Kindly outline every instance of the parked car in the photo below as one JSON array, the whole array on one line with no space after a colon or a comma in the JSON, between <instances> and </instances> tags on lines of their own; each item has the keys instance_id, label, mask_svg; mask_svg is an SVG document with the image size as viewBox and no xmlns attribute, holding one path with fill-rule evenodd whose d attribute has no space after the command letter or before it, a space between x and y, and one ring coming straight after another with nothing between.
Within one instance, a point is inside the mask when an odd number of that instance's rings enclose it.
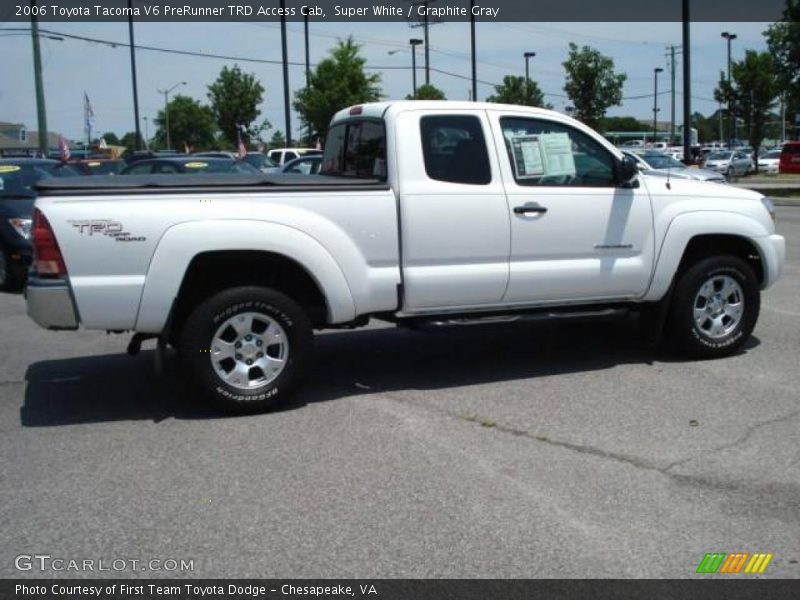
<instances>
[{"instance_id":1,"label":"parked car","mask_svg":"<svg viewBox=\"0 0 800 600\"><path fill-rule=\"evenodd\" d=\"M705 163L704 168L722 173L729 178L733 176L744 176L752 170L752 159L743 152L739 151L720 151L709 154Z\"/></svg>"},{"instance_id":2,"label":"parked car","mask_svg":"<svg viewBox=\"0 0 800 600\"><path fill-rule=\"evenodd\" d=\"M688 167L681 162L663 153L652 151L636 152L638 151L623 150L625 154L634 158L642 170L649 175L706 181L718 183L726 183L726 177L717 171L706 169Z\"/></svg>"},{"instance_id":3,"label":"parked car","mask_svg":"<svg viewBox=\"0 0 800 600\"><path fill-rule=\"evenodd\" d=\"M241 160L251 165L263 173L269 173L276 172L280 169L276 164L271 161L268 156L260 152L248 152L242 160L236 153L227 151L206 151L202 152L193 153L192 156L201 157L226 158L233 160Z\"/></svg>"},{"instance_id":4,"label":"parked car","mask_svg":"<svg viewBox=\"0 0 800 600\"><path fill-rule=\"evenodd\" d=\"M781 150L771 150L758 157L758 162L759 172L766 174L777 174L779 170L781 154Z\"/></svg>"},{"instance_id":5,"label":"parked car","mask_svg":"<svg viewBox=\"0 0 800 600\"><path fill-rule=\"evenodd\" d=\"M119 174L126 165L125 161L118 159L80 159L82 160L70 161L69 163L75 170L84 175L112 175Z\"/></svg>"},{"instance_id":6,"label":"parked car","mask_svg":"<svg viewBox=\"0 0 800 600\"><path fill-rule=\"evenodd\" d=\"M166 174L231 173L260 173L260 171L246 162L223 158L185 156L141 160L129 165L122 170L121 175Z\"/></svg>"},{"instance_id":7,"label":"parked car","mask_svg":"<svg viewBox=\"0 0 800 600\"><path fill-rule=\"evenodd\" d=\"M322 155L312 155L294 159L286 163L280 168L280 172L285 173L289 173L310 174L314 175L319 173L322 162Z\"/></svg>"},{"instance_id":8,"label":"parked car","mask_svg":"<svg viewBox=\"0 0 800 600\"><path fill-rule=\"evenodd\" d=\"M636 163L587 126L561 113L529 107L467 102L400 101L368 104L339 111L330 122L321 175L225 175L166 178L156 187L149 178L85 178L41 185L34 213L35 275L27 285L27 313L43 328L127 330L135 332L128 350L134 355L145 337L159 337L157 354L169 343L178 349L185 380L198 394L232 411L249 412L270 409L310 377L314 329L364 327L373 316L406 327L496 324L496 320L621 318L636 310L650 316L642 323L656 340L664 332L688 357L715 358L734 354L746 344L756 324L761 293L781 277L786 255L786 240L776 233L773 206L764 196L750 190L677 178L670 186L637 170Z\"/></svg>"},{"instance_id":9,"label":"parked car","mask_svg":"<svg viewBox=\"0 0 800 600\"><path fill-rule=\"evenodd\" d=\"M30 240L33 206L36 194L35 185L39 180L56 177L78 177L79 173L71 167L56 160L19 158L21 159L0 159L0 289L7 290L17 289L24 283L28 267L31 263L32 249Z\"/></svg>"},{"instance_id":10,"label":"parked car","mask_svg":"<svg viewBox=\"0 0 800 600\"><path fill-rule=\"evenodd\" d=\"M784 144L781 153L779 169L779 173L800 173L800 141L795 141Z\"/></svg>"},{"instance_id":11,"label":"parked car","mask_svg":"<svg viewBox=\"0 0 800 600\"><path fill-rule=\"evenodd\" d=\"M313 155L321 155L323 151L319 149L305 148L281 148L268 151L268 156L275 165L281 166L287 162L302 156Z\"/></svg>"}]
</instances>

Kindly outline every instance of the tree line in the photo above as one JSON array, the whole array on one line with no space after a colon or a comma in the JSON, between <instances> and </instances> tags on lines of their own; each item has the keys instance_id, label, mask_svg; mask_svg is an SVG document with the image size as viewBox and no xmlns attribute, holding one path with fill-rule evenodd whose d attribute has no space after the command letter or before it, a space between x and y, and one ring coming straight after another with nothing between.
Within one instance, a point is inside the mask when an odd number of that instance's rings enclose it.
<instances>
[{"instance_id":1,"label":"tree line","mask_svg":"<svg viewBox=\"0 0 800 600\"><path fill-rule=\"evenodd\" d=\"M383 98L380 74L367 72L360 45L350 38L339 42L309 74L308 85L295 93L292 105L304 126L302 140L286 140L281 130L265 136L272 128L259 109L264 99L265 89L254 74L244 73L238 65L223 68L217 78L207 89L207 104L179 93L168 104L170 136L172 148L199 150L236 147L240 135L246 143L275 147L294 143L309 145L324 137L330 120L338 110L351 105L377 101ZM775 120L774 109L779 96L783 99L790 114L800 113L800 0L787 0L782 22L771 25L764 33L770 51L746 50L744 58L732 64L730 82L721 74L714 99L731 107L732 114L743 121L752 146L757 149L769 131L769 123ZM563 64L565 75L564 90L572 105L571 114L589 126L602 131L650 129L647 125L629 117L606 118L607 109L622 104L626 75L615 71L613 59L590 47L570 43L567 59ZM520 76L506 75L486 101L550 108L537 82ZM702 140L712 139L718 112L706 117L696 112L693 118ZM166 147L166 115L162 109L154 120L156 131L150 143L153 148ZM424 84L406 99L445 100L445 94L433 85ZM128 133L119 140L112 134L105 134L106 142L135 147L135 134Z\"/></svg>"}]
</instances>

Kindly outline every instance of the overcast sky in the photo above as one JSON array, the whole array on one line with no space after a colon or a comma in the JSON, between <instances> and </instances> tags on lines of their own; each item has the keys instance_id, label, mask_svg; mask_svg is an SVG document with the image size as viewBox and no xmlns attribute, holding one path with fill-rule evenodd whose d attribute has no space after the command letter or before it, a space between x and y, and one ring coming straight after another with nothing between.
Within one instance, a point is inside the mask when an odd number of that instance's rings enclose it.
<instances>
[{"instance_id":1,"label":"overcast sky","mask_svg":"<svg viewBox=\"0 0 800 600\"><path fill-rule=\"evenodd\" d=\"M563 66L569 41L594 47L613 58L617 70L628 75L623 94L627 97L645 96L609 110L611 115L631 115L644 120L652 119L653 68L664 67L658 89L668 91L667 45L681 45L681 23L477 23L478 79L498 84L506 74L524 75L523 51L538 52L531 62L531 75L545 92L547 101L560 111L570 102L563 96L564 75ZM123 133L134 129L128 47L112 47L75 40L43 40L42 51L48 126L72 139L83 138L83 92L88 93L95 111L97 131ZM281 57L279 25L275 23L137 23L136 44L279 61ZM141 116L150 119L149 134L153 134L152 120L163 106L163 97L156 92L184 80L188 84L175 91L206 101L206 87L229 61L136 50ZM726 61L726 44L719 34L726 30L739 34L733 45L733 59L742 58L745 48L766 49L763 34L767 23L696 23L692 25L693 110L708 114L716 110L712 92ZM423 34L404 23L311 23L311 63L323 58L338 39L351 35L361 44L369 66L410 66L408 39ZM30 34L15 35L7 30L21 25L0 22L0 121L22 122L31 129L37 128ZM445 92L448 99L467 99L470 87L469 23L443 23L430 28L431 66L462 75L463 79L432 72L430 81ZM280 65L240 63L244 70L255 74L267 89L261 114L277 129L284 130L282 78ZM44 23L43 29L127 43L127 23ZM411 91L411 70L383 70L381 86L388 99L402 98ZM304 61L302 23L289 23L289 60ZM290 67L290 82L293 92L304 84L303 67ZM659 96L660 119L669 119L669 95ZM682 80L679 55L677 76L678 116L680 121ZM479 100L494 92L489 84L478 84ZM418 48L418 82L423 82L423 52ZM300 126L293 114L293 135Z\"/></svg>"}]
</instances>

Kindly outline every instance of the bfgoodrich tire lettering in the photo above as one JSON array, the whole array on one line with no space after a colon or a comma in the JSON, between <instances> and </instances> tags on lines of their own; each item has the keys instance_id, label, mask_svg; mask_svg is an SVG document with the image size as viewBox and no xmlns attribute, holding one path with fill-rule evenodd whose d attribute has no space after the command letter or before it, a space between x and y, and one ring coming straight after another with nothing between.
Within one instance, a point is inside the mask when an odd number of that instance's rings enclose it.
<instances>
[{"instance_id":1,"label":"bfgoodrich tire lettering","mask_svg":"<svg viewBox=\"0 0 800 600\"><path fill-rule=\"evenodd\" d=\"M701 260L686 271L678 280L672 302L669 326L669 334L675 346L687 355L697 358L717 358L733 354L748 340L756 324L760 309L760 294L758 281L752 268L740 258L729 256L720 256Z\"/></svg>"},{"instance_id":2,"label":"bfgoodrich tire lettering","mask_svg":"<svg viewBox=\"0 0 800 600\"><path fill-rule=\"evenodd\" d=\"M306 315L296 303L284 294L267 288L249 286L234 288L218 293L199 304L190 314L183 327L179 341L184 373L192 387L217 406L236 412L261 412L286 399L297 387L309 362L312 349L312 328Z\"/></svg>"}]
</instances>

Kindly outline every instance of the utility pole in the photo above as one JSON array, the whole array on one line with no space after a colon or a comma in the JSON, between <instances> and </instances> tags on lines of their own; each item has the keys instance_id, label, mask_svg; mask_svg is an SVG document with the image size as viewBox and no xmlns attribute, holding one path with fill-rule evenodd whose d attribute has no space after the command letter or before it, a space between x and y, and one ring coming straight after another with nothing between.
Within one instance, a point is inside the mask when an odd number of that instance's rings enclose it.
<instances>
[{"instance_id":1,"label":"utility pole","mask_svg":"<svg viewBox=\"0 0 800 600\"><path fill-rule=\"evenodd\" d=\"M305 56L305 69L306 87L308 88L310 84L310 64L309 41L309 18L307 14L304 17L304 34Z\"/></svg>"},{"instance_id":2,"label":"utility pole","mask_svg":"<svg viewBox=\"0 0 800 600\"><path fill-rule=\"evenodd\" d=\"M470 4L471 8L470 17L471 41L471 52L472 86L470 99L474 102L477 101L477 83L476 50L476 26L474 10L475 4L475 0L471 0Z\"/></svg>"},{"instance_id":3,"label":"utility pole","mask_svg":"<svg viewBox=\"0 0 800 600\"><path fill-rule=\"evenodd\" d=\"M781 142L786 142L786 107L785 94L781 94L780 104L781 122Z\"/></svg>"},{"instance_id":4,"label":"utility pole","mask_svg":"<svg viewBox=\"0 0 800 600\"><path fill-rule=\"evenodd\" d=\"M34 73L37 110L37 122L39 151L45 159L48 154L48 136L46 118L46 111L42 75L41 55L39 41L38 19L35 15L36 10L31 10L31 30L33 50ZM30 5L32 9L36 9L37 5L36 0L31 0Z\"/></svg>"},{"instance_id":5,"label":"utility pole","mask_svg":"<svg viewBox=\"0 0 800 600\"><path fill-rule=\"evenodd\" d=\"M675 56L676 48L673 44L670 48L670 66L671 88L671 108L670 131L670 140L669 144L671 147L674 143L675 133L676 105L676 96L675 85L676 81Z\"/></svg>"},{"instance_id":6,"label":"utility pole","mask_svg":"<svg viewBox=\"0 0 800 600\"><path fill-rule=\"evenodd\" d=\"M691 69L690 57L691 53L690 38L690 0L682 0L682 35L683 57L683 138L684 161L687 165L691 160Z\"/></svg>"},{"instance_id":7,"label":"utility pole","mask_svg":"<svg viewBox=\"0 0 800 600\"><path fill-rule=\"evenodd\" d=\"M287 38L285 8L285 0L280 0L281 16L281 32L282 54L283 81L284 93L285 115L285 125L287 146L291 146L291 123L290 100L288 61Z\"/></svg>"},{"instance_id":8,"label":"utility pole","mask_svg":"<svg viewBox=\"0 0 800 600\"><path fill-rule=\"evenodd\" d=\"M425 62L425 81L426 85L430 85L430 72L429 49L429 24L427 7L428 9L428 3L426 0L423 4L425 10L424 23L423 25L424 29Z\"/></svg>"},{"instance_id":9,"label":"utility pole","mask_svg":"<svg viewBox=\"0 0 800 600\"><path fill-rule=\"evenodd\" d=\"M132 0L128 0L128 6L131 10L128 18L130 51L132 83L134 111L135 125L135 146L136 150L141 150L142 138L141 140L138 97L137 76L136 70L133 19Z\"/></svg>"},{"instance_id":10,"label":"utility pole","mask_svg":"<svg viewBox=\"0 0 800 600\"><path fill-rule=\"evenodd\" d=\"M417 79L416 56L416 46L423 44L423 40L417 38L413 38L409 40L412 52L412 90L413 98L416 99L417 93Z\"/></svg>"}]
</instances>

